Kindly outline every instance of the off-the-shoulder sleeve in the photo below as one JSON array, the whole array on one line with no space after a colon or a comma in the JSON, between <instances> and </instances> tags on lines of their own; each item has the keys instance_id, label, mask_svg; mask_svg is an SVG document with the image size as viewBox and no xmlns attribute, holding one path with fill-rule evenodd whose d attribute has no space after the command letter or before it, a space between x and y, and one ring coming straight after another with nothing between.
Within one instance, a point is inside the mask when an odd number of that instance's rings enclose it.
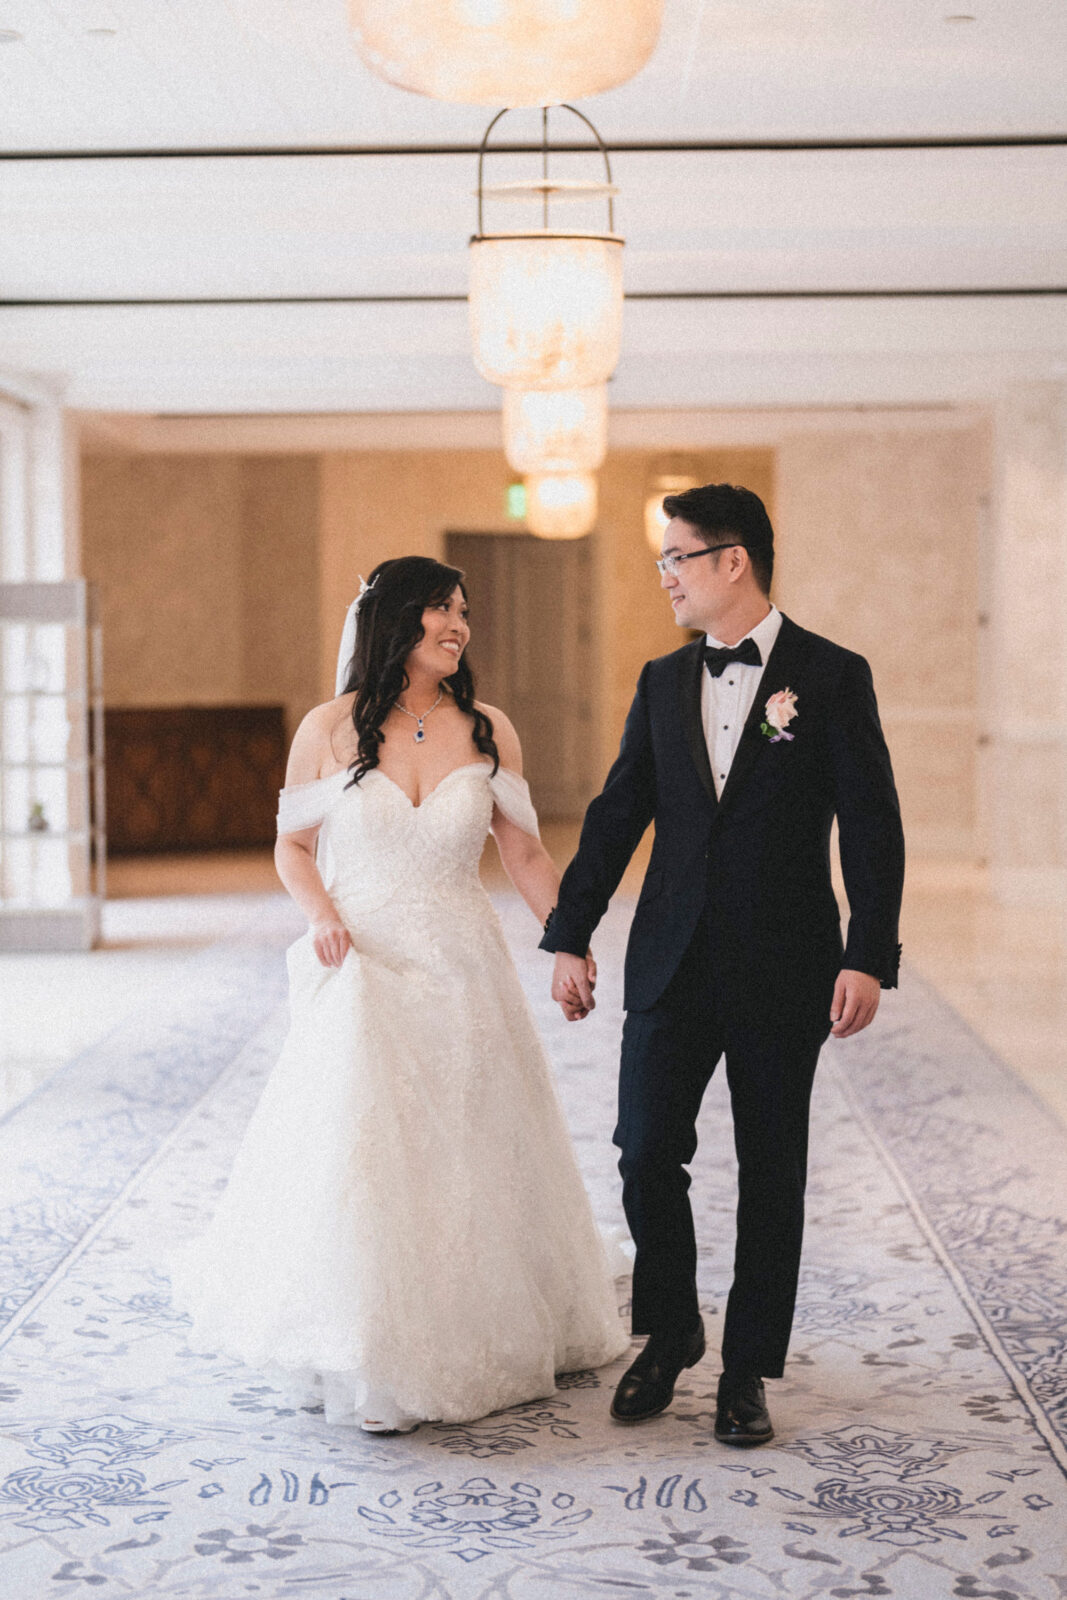
<instances>
[{"instance_id":1,"label":"off-the-shoulder sleeve","mask_svg":"<svg viewBox=\"0 0 1067 1600\"><path fill-rule=\"evenodd\" d=\"M327 807L337 787L332 779L328 778L284 787L280 790L277 818L277 830L279 834L299 831L319 825L324 819ZM333 776L347 778L347 773L339 773Z\"/></svg>"},{"instance_id":2,"label":"off-the-shoulder sleeve","mask_svg":"<svg viewBox=\"0 0 1067 1600\"><path fill-rule=\"evenodd\" d=\"M523 778L511 770L501 767L490 780L490 788L495 804L504 816L533 837L539 838L539 827L536 812L533 806L528 785Z\"/></svg>"}]
</instances>

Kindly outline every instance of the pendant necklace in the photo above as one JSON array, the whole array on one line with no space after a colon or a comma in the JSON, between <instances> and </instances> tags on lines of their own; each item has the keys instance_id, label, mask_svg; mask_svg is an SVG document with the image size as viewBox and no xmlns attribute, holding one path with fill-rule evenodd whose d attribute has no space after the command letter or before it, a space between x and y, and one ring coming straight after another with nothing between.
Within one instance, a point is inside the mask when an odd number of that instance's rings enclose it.
<instances>
[{"instance_id":1,"label":"pendant necklace","mask_svg":"<svg viewBox=\"0 0 1067 1600\"><path fill-rule=\"evenodd\" d=\"M417 722L417 726L413 737L416 744L423 742L426 737L424 726L424 721L437 707L443 699L443 690L441 690L432 706L420 716L409 710L398 700L394 703L397 709Z\"/></svg>"}]
</instances>

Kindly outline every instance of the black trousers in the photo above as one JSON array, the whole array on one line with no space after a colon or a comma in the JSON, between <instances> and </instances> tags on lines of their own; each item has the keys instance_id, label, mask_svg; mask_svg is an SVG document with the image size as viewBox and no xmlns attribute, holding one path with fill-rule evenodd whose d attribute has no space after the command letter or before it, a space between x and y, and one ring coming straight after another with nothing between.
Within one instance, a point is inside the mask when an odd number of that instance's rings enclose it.
<instances>
[{"instance_id":1,"label":"black trousers","mask_svg":"<svg viewBox=\"0 0 1067 1600\"><path fill-rule=\"evenodd\" d=\"M817 985L816 1005L806 1005L807 1023L792 1030L775 1014L771 995L752 1005L731 1005L729 997L715 992L710 934L703 919L677 972L655 1008L627 1014L623 1032L618 1125L613 1139L621 1151L624 1208L636 1247L633 1286L633 1333L686 1332L699 1315L696 1281L697 1254L686 1167L697 1149L696 1121L706 1087L720 1058L725 1057L738 1163L738 1202L734 1276L726 1311L722 1349L723 1365L774 1377L782 1374L792 1324L803 1235L810 1093L820 1048L828 1033L832 985Z\"/></svg>"}]
</instances>

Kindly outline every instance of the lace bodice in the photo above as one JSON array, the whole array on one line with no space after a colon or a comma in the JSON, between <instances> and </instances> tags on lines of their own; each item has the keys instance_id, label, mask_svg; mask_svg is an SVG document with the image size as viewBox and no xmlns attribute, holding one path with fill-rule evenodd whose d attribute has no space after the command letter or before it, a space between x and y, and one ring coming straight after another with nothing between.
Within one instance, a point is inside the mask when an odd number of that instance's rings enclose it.
<instances>
[{"instance_id":1,"label":"lace bodice","mask_svg":"<svg viewBox=\"0 0 1067 1600\"><path fill-rule=\"evenodd\" d=\"M417 805L381 769L374 769L353 786L347 769L311 783L289 786L280 791L278 832L293 832L319 825L318 860L325 887L337 904L352 914L373 910L391 900L419 900L478 886L478 866L487 833L497 812L536 837L539 829L526 782L517 774L479 761L454 769Z\"/></svg>"},{"instance_id":2,"label":"lace bodice","mask_svg":"<svg viewBox=\"0 0 1067 1600\"><path fill-rule=\"evenodd\" d=\"M414 1417L462 1422L552 1394L555 1372L581 1370L613 1359L628 1347L603 1253L540 1043L496 913L477 876L486 833L503 816L536 835L536 818L522 778L478 760L455 769L417 806L379 769L353 787L345 773L282 790L278 825L283 832L319 827L318 860L325 884L351 935L351 947L337 968L319 962L310 930L289 947L290 1031L238 1151L230 1181L208 1233L174 1262L176 1300L194 1315L196 1348L227 1351L294 1392L296 1404L323 1403L327 1422L371 1419L398 1428Z\"/></svg>"}]
</instances>

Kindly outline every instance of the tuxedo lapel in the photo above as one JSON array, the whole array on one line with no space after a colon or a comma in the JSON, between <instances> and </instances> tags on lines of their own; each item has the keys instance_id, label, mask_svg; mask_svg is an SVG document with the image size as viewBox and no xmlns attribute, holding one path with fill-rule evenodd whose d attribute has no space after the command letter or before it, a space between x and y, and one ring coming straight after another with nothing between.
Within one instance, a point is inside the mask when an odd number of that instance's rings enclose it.
<instances>
[{"instance_id":1,"label":"tuxedo lapel","mask_svg":"<svg viewBox=\"0 0 1067 1600\"><path fill-rule=\"evenodd\" d=\"M766 703L770 696L782 689L795 687L793 681L802 662L804 651L802 630L783 615L782 624L760 680L752 708L746 720L730 770L719 801L720 807L733 802L756 766L770 741L760 730L764 719Z\"/></svg>"},{"instance_id":2,"label":"tuxedo lapel","mask_svg":"<svg viewBox=\"0 0 1067 1600\"><path fill-rule=\"evenodd\" d=\"M714 805L718 803L712 775L705 731L703 723L701 699L704 667L704 640L700 639L691 645L688 657L683 656L681 678L681 714L684 732L691 756L702 784Z\"/></svg>"}]
</instances>

